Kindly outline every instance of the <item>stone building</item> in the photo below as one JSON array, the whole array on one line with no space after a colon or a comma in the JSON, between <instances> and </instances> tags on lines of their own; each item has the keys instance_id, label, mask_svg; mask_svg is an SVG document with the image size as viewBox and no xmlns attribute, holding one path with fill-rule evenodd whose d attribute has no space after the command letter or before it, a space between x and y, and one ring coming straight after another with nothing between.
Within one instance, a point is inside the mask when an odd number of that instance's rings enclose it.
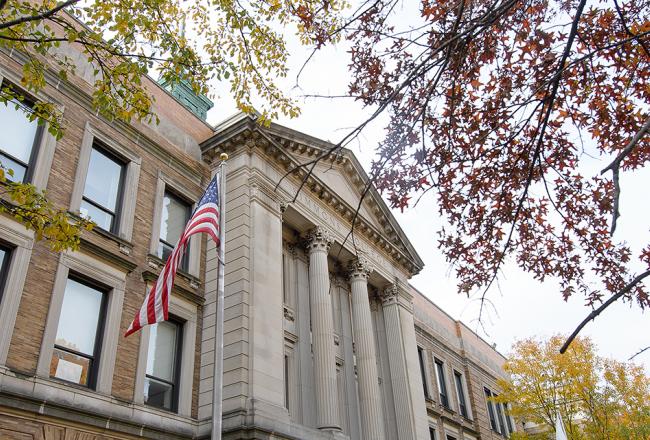
<instances>
[{"instance_id":1,"label":"stone building","mask_svg":"<svg viewBox=\"0 0 650 440\"><path fill-rule=\"evenodd\" d=\"M183 99L184 90L167 91L150 79L144 79L155 98L159 124L108 122L91 109L89 74L82 68L66 82L47 74L48 86L31 101L48 99L60 106L66 121L66 134L59 142L13 107L0 105L0 161L19 171L15 176L44 190L57 206L92 217L99 226L83 235L80 250L55 254L15 220L0 214L0 439L176 439L209 438L210 430L217 265L216 248L204 237L193 237L170 299L170 322L147 328L126 339L122 337L215 168L220 152L229 152L227 185L223 428L225 439L485 439L506 437L515 427L503 408L485 399L498 391L494 383L502 374L503 357L466 327L455 321L407 283L423 267L422 261L374 188L366 190L367 176L351 151L328 154L331 144L279 125L260 127L247 115L236 115L213 128L200 117L212 104L204 99ZM0 50L0 83L19 88L22 54ZM293 168L318 158L313 173Z\"/></svg>"}]
</instances>

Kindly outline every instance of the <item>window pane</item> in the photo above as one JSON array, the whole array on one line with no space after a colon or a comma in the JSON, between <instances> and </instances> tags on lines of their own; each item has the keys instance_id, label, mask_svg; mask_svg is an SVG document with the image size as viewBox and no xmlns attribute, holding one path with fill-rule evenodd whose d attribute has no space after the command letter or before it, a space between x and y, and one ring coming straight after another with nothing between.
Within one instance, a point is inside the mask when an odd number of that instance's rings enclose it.
<instances>
[{"instance_id":1,"label":"window pane","mask_svg":"<svg viewBox=\"0 0 650 440\"><path fill-rule=\"evenodd\" d=\"M144 392L144 399L146 404L169 410L173 409L172 408L173 386L148 377L145 379Z\"/></svg>"},{"instance_id":2,"label":"window pane","mask_svg":"<svg viewBox=\"0 0 650 440\"><path fill-rule=\"evenodd\" d=\"M102 210L84 200L82 200L80 207L80 213L82 217L88 218L95 222L99 227L107 231L111 231L114 215L113 215Z\"/></svg>"},{"instance_id":3,"label":"window pane","mask_svg":"<svg viewBox=\"0 0 650 440\"><path fill-rule=\"evenodd\" d=\"M110 211L115 212L117 207L120 184L123 165L110 158L98 150L93 148L91 154L88 172L83 195Z\"/></svg>"},{"instance_id":4,"label":"window pane","mask_svg":"<svg viewBox=\"0 0 650 440\"><path fill-rule=\"evenodd\" d=\"M146 374L168 382L173 383L175 378L175 371L177 343L178 325L169 321L165 321L152 326L150 332L150 338L148 352Z\"/></svg>"},{"instance_id":5,"label":"window pane","mask_svg":"<svg viewBox=\"0 0 650 440\"><path fill-rule=\"evenodd\" d=\"M0 154L0 162L5 169L6 170L12 169L13 173L13 177L6 172L5 175L8 180L14 182L24 182L27 168L23 165L11 159L4 154Z\"/></svg>"},{"instance_id":6,"label":"window pane","mask_svg":"<svg viewBox=\"0 0 650 440\"><path fill-rule=\"evenodd\" d=\"M0 281L3 281L5 279L5 275L8 268L8 262L9 250L3 247L0 247ZM4 289L4 284L0 284L0 304L2 299Z\"/></svg>"},{"instance_id":7,"label":"window pane","mask_svg":"<svg viewBox=\"0 0 650 440\"><path fill-rule=\"evenodd\" d=\"M182 233L189 218L189 205L183 202L169 193L165 193L162 212L161 221L160 239L165 241L173 246L176 244Z\"/></svg>"},{"instance_id":8,"label":"window pane","mask_svg":"<svg viewBox=\"0 0 650 440\"><path fill-rule=\"evenodd\" d=\"M21 161L28 164L30 157L37 129L37 121L30 122L25 111L20 108L16 110L16 101L11 101L4 104L0 104L0 133L3 133L0 137L0 149Z\"/></svg>"},{"instance_id":9,"label":"window pane","mask_svg":"<svg viewBox=\"0 0 650 440\"><path fill-rule=\"evenodd\" d=\"M88 375L90 370L91 360L87 358L63 351L64 350L54 349L50 369L50 376L71 382L86 386L88 385Z\"/></svg>"},{"instance_id":10,"label":"window pane","mask_svg":"<svg viewBox=\"0 0 650 440\"><path fill-rule=\"evenodd\" d=\"M55 344L93 357L103 294L100 291L80 283L72 279L68 279L64 296L56 337Z\"/></svg>"}]
</instances>

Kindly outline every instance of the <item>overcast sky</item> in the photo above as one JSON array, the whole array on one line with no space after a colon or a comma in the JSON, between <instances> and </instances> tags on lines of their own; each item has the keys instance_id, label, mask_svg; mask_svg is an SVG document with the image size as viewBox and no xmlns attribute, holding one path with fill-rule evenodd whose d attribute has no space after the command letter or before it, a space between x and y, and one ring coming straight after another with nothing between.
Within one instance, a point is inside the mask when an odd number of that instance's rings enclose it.
<instances>
[{"instance_id":1,"label":"overcast sky","mask_svg":"<svg viewBox=\"0 0 650 440\"><path fill-rule=\"evenodd\" d=\"M455 281L448 265L437 248L438 211L433 197L426 197L415 208L393 213L425 263L423 271L411 280L412 284L453 317L466 323L501 352L507 354L514 340L532 336L547 337L555 333L570 333L592 310L584 306L582 298L576 297L564 302L554 282L539 283L512 264L505 265L499 284L488 293L495 308L489 308L483 320L484 329L479 327L477 321L479 306L478 302L457 293ZM345 49L326 48L310 61L300 78L299 87L295 86L297 73L309 53L305 49L294 43L289 46L293 55L290 64L293 73L281 83L301 102L302 115L295 120L282 119L278 122L291 128L336 143L347 134L348 130L363 121L371 112L350 99L304 98L310 94L337 95L345 93L349 78ZM644 347L650 345L650 313L644 313L636 306L620 303L610 307L594 322L587 325L581 334L592 338L599 348L601 354L624 361ZM622 178L621 216L616 235L629 242L637 253L641 245L650 241L648 226L648 200L650 169ZM382 137L387 118L383 117L367 128L361 137L349 147L367 169L373 155L373 148ZM214 124L233 114L236 110L225 86L215 101L215 108L209 113L208 121ZM650 349L635 359L650 375ZM606 165L590 159L589 169L600 170Z\"/></svg>"}]
</instances>

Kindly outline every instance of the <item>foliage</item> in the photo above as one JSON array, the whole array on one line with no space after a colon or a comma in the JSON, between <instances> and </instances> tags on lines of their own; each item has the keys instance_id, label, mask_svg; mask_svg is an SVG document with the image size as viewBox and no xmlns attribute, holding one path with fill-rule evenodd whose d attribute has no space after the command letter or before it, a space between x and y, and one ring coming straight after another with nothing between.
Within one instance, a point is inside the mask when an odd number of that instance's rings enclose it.
<instances>
[{"instance_id":1,"label":"foliage","mask_svg":"<svg viewBox=\"0 0 650 440\"><path fill-rule=\"evenodd\" d=\"M69 249L74 250L78 249L81 235L83 230L90 230L95 226L93 222L83 218L71 217L66 211L55 208L47 198L44 191L39 191L34 185L11 181L12 171L0 167L0 213L5 213L13 217L20 222L29 230L34 230L36 240L45 240L50 249L58 252Z\"/></svg>"},{"instance_id":2,"label":"foliage","mask_svg":"<svg viewBox=\"0 0 650 440\"><path fill-rule=\"evenodd\" d=\"M553 278L559 282L564 299L578 293L588 305L598 305L614 294L643 308L650 306L650 298L641 280L650 274L650 245L646 242L635 255L630 246L613 236L619 215L620 175L643 168L650 159L650 144L646 133L650 128L650 2L646 0L593 1L587 4L586 0L420 0L413 11L397 0L365 1L334 35L344 35L351 49L349 94L374 113L336 147L344 146L383 111L391 118L371 169L372 182L388 197L393 207L403 209L431 190L435 195L440 216L447 222L440 232L439 246L455 269L461 293L482 292L481 312L486 292L494 283L505 260L510 258L540 281ZM590 170L596 160L599 170Z\"/></svg>"},{"instance_id":3,"label":"foliage","mask_svg":"<svg viewBox=\"0 0 650 440\"><path fill-rule=\"evenodd\" d=\"M496 401L508 402L511 415L518 419L536 423L551 431L555 428L556 409L561 413L569 439L646 439L650 434L650 377L646 376L642 368L633 364L620 362L598 356L594 344L587 338L578 338L563 355L557 351L566 337L557 335L545 341L534 339L525 339L515 343L512 353L505 365L505 370L510 376L510 381L502 380L499 384L502 390ZM521 434L522 438L537 438L532 435Z\"/></svg>"},{"instance_id":4,"label":"foliage","mask_svg":"<svg viewBox=\"0 0 650 440\"><path fill-rule=\"evenodd\" d=\"M286 75L287 48L283 36L274 29L295 24L304 42L312 41L312 35L331 32L337 24L337 12L346 5L338 1L323 3L306 0L253 0L246 2L230 0L198 0L187 2L176 0L145 0L135 5L127 0L107 1L0 0L0 48L18 50L29 58L23 66L22 86L34 93L45 86L48 71L64 80L89 66L93 73L92 96L94 106L103 116L128 121L134 118L147 121L157 120L152 111L152 98L142 77L154 67L166 83L175 84L183 80L189 81L197 92L207 93L209 81L224 79L230 81L232 93L240 109L252 113L254 99L261 100L260 108L263 121L281 114L296 116L299 110L295 102L285 96L275 84L275 79ZM42 102L33 110L38 118L49 122L49 130L58 137L63 127L61 118L52 102ZM8 88L0 96L0 103L17 98ZM320 25L309 24L309 33L304 26L316 19Z\"/></svg>"}]
</instances>

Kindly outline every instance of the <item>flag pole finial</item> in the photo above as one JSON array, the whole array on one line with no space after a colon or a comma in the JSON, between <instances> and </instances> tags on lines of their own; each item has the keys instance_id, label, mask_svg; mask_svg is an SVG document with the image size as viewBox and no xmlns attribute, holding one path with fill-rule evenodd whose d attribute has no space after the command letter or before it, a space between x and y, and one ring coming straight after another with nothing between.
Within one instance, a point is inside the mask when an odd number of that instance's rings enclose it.
<instances>
[{"instance_id":1,"label":"flag pole finial","mask_svg":"<svg viewBox=\"0 0 650 440\"><path fill-rule=\"evenodd\" d=\"M221 153L220 156L220 160L223 161L227 161L229 157L227 153Z\"/></svg>"}]
</instances>

